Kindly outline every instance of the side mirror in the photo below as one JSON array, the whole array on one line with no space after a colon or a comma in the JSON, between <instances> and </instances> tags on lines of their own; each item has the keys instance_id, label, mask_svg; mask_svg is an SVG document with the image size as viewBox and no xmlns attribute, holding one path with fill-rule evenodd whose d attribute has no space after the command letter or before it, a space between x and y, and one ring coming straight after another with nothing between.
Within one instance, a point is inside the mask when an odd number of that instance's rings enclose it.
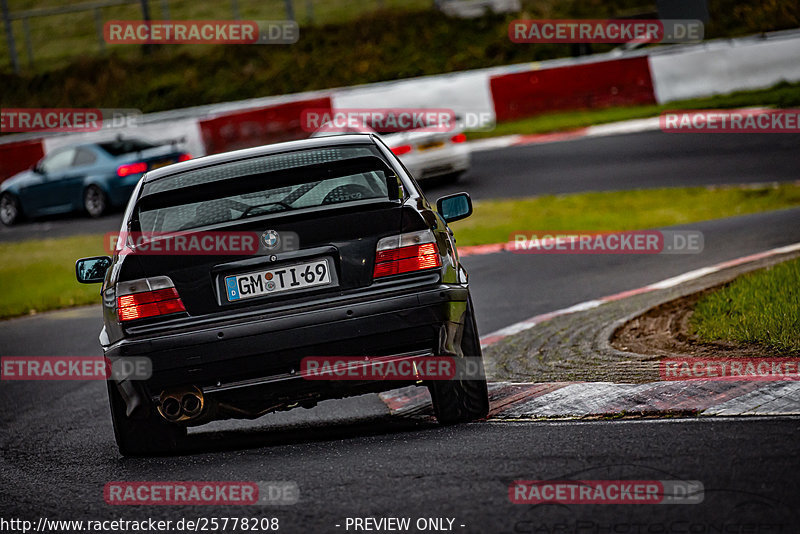
<instances>
[{"instance_id":1,"label":"side mirror","mask_svg":"<svg viewBox=\"0 0 800 534\"><path fill-rule=\"evenodd\" d=\"M99 256L97 257L83 258L76 261L76 276L79 283L94 283L103 282L105 278L106 272L112 261L110 257L106 256Z\"/></svg>"},{"instance_id":2,"label":"side mirror","mask_svg":"<svg viewBox=\"0 0 800 534\"><path fill-rule=\"evenodd\" d=\"M437 201L437 210L444 220L449 223L469 217L473 211L470 195L465 192L461 192L439 198Z\"/></svg>"}]
</instances>

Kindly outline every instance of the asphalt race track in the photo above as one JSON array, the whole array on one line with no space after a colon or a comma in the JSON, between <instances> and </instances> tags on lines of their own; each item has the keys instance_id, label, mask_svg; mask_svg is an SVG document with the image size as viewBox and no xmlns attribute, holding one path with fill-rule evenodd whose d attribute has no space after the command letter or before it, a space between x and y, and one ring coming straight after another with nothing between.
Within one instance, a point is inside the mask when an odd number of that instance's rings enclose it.
<instances>
[{"instance_id":1,"label":"asphalt race track","mask_svg":"<svg viewBox=\"0 0 800 534\"><path fill-rule=\"evenodd\" d=\"M30 519L196 519L200 517L278 517L281 532L355 532L345 528L347 517L450 518L455 532L476 533L797 532L800 528L799 419L795 417L597 421L485 422L445 428L424 419L390 417L384 404L375 395L322 403L318 408L270 415L252 422L220 422L193 430L195 442L185 454L170 458L124 459L117 454L102 382L3 382L0 386L0 480L0 517ZM673 135L650 133L503 149L475 154L474 167L459 187L481 199L556 192L795 180L800 159L800 139L786 135ZM492 254L467 258L480 332L484 334L534 315L655 282L700 267L800 241L800 208L689 225L684 228L704 231L705 249L701 254L620 256ZM280 507L111 507L103 501L103 486L110 481L205 480L295 481L300 489L300 504ZM701 504L662 505L522 505L509 502L508 485L517 479L532 480L698 480L705 486ZM98 355L99 305L0 322L0 355ZM116 217L98 221L53 221L28 224L0 234L2 240L39 236L46 225L63 226L66 233L115 230ZM431 192L432 198L453 189L439 186Z\"/></svg>"}]
</instances>

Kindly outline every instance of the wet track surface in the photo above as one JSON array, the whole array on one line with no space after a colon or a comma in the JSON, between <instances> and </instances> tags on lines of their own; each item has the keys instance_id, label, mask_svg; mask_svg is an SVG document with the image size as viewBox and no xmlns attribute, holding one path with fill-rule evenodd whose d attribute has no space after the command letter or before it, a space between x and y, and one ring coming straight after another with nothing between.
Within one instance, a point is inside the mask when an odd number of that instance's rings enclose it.
<instances>
[{"instance_id":1,"label":"wet track surface","mask_svg":"<svg viewBox=\"0 0 800 534\"><path fill-rule=\"evenodd\" d=\"M65 519L241 517L278 517L282 532L345 532L345 517L440 517L454 518L455 532L747 532L733 525L761 523L760 532L797 532L800 485L797 478L800 419L791 417L707 420L542 422L486 422L443 428L426 419L391 418L385 405L374 395L322 403L318 408L270 415L253 422L221 422L196 429L193 448L171 458L123 459L116 453L103 384L96 382L3 382L0 386L0 517ZM682 136L655 133L505 149L475 155L474 168L459 187L480 198L569 191L786 180L795 180L800 148L797 137L776 135ZM703 254L674 256L552 256L497 254L466 258L481 335L536 314L661 280L706 265L800 241L800 209L712 221L685 227L705 232ZM284 507L111 507L103 502L102 487L113 480L286 480L298 483L301 503ZM517 505L509 502L508 486L515 479L662 480L701 480L705 489L704 503L691 505ZM0 355L97 355L100 314L96 306L0 322ZM113 231L118 223L112 216L105 221L70 221L65 232ZM20 236L36 234L35 225L19 227ZM433 198L452 189L438 186L430 193ZM646 523L662 525L648 531Z\"/></svg>"}]
</instances>

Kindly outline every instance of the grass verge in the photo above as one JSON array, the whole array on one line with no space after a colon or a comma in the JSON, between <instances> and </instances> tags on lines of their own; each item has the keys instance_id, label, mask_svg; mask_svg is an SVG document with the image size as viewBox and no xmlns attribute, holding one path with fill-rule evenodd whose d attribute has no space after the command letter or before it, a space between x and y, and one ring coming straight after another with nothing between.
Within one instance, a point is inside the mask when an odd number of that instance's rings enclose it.
<instances>
[{"instance_id":1,"label":"grass verge","mask_svg":"<svg viewBox=\"0 0 800 534\"><path fill-rule=\"evenodd\" d=\"M490 131L467 133L469 139L476 139L516 134L535 134L571 130L601 124L658 116L661 112L670 110L725 109L759 106L770 106L785 108L800 106L800 83L781 82L770 88L735 92L730 94L672 102L664 105L648 105L551 113L528 118L500 123Z\"/></svg>"},{"instance_id":2,"label":"grass verge","mask_svg":"<svg viewBox=\"0 0 800 534\"><path fill-rule=\"evenodd\" d=\"M791 207L800 205L800 185L784 184L773 187L735 188L684 188L546 196L523 199L476 202L474 216L452 225L460 246L500 242L506 241L511 232L521 230L633 230L695 222L723 217ZM102 234L0 244L0 255L5 259L0 268L0 284L5 290L0 306L0 317L4 318L55 309L99 302L99 285L81 285L75 281L74 264L76 258L103 254Z\"/></svg>"},{"instance_id":3,"label":"grass verge","mask_svg":"<svg viewBox=\"0 0 800 534\"><path fill-rule=\"evenodd\" d=\"M0 304L0 317L9 317L47 310L87 304L99 303L99 284L83 285L76 281L74 268L75 260L82 257L104 254L103 249L103 234L98 234L0 244L0 257L5 258L0 267L0 284L4 289L4 296Z\"/></svg>"},{"instance_id":4,"label":"grass verge","mask_svg":"<svg viewBox=\"0 0 800 534\"><path fill-rule=\"evenodd\" d=\"M620 231L662 227L791 207L800 205L800 184L781 184L774 186L708 188L698 187L585 193L565 195L555 195L509 200L475 201L473 216L451 224L460 246L505 242L514 231L597 230Z\"/></svg>"},{"instance_id":5,"label":"grass verge","mask_svg":"<svg viewBox=\"0 0 800 534\"><path fill-rule=\"evenodd\" d=\"M781 351L800 351L800 258L737 278L727 286L708 295L698 302L690 321L692 331L702 339L709 341L723 340L758 344Z\"/></svg>"}]
</instances>

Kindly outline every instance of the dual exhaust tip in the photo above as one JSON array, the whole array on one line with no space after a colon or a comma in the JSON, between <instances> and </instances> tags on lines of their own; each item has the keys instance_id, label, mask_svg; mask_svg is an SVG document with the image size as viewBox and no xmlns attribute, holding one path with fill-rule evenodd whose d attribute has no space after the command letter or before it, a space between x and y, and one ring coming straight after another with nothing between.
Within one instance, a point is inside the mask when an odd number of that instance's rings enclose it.
<instances>
[{"instance_id":1,"label":"dual exhaust tip","mask_svg":"<svg viewBox=\"0 0 800 534\"><path fill-rule=\"evenodd\" d=\"M195 418L202 413L205 403L204 397L202 391L198 388L193 386L186 389L167 391L162 392L160 396L158 410L161 416L168 421L173 422L187 421Z\"/></svg>"}]
</instances>

